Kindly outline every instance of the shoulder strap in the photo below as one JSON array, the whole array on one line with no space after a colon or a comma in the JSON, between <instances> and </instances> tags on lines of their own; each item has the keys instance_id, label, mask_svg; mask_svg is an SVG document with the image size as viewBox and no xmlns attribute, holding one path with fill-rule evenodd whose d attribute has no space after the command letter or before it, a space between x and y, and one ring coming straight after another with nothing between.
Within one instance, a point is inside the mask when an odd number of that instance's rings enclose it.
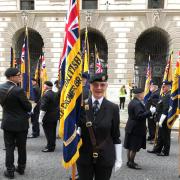
<instances>
[{"instance_id":1,"label":"shoulder strap","mask_svg":"<svg viewBox=\"0 0 180 180\"><path fill-rule=\"evenodd\" d=\"M2 105L3 108L6 102L7 98L12 90L15 86L16 85L14 85L10 87L7 92L5 96L4 101L1 105Z\"/></svg>"},{"instance_id":2,"label":"shoulder strap","mask_svg":"<svg viewBox=\"0 0 180 180\"><path fill-rule=\"evenodd\" d=\"M96 142L96 138L94 132L92 124L92 121L90 121L88 116L87 114L89 110L89 105L87 101L85 101L85 110L86 114L85 112L86 116L86 126L88 129L88 133L89 131L90 138L93 148L93 162L96 163L96 159L98 158L98 151Z\"/></svg>"}]
</instances>

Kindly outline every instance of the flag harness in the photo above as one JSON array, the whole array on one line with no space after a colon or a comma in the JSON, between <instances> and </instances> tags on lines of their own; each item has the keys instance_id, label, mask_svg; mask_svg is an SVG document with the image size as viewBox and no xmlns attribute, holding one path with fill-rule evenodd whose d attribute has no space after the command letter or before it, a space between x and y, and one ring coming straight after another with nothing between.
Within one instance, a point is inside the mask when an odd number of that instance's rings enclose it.
<instances>
[{"instance_id":1,"label":"flag harness","mask_svg":"<svg viewBox=\"0 0 180 180\"><path fill-rule=\"evenodd\" d=\"M97 143L93 127L93 124L91 120L89 120L88 115L87 115L89 111L89 107L88 100L85 100L84 103L84 105L86 117L85 120L86 118L86 126L88 129L88 130L90 137L91 142L93 149L93 156L92 154L93 160L94 165L97 161L98 156L99 158L99 151L106 143L109 139L109 134L103 142L98 145L97 144Z\"/></svg>"}]
</instances>

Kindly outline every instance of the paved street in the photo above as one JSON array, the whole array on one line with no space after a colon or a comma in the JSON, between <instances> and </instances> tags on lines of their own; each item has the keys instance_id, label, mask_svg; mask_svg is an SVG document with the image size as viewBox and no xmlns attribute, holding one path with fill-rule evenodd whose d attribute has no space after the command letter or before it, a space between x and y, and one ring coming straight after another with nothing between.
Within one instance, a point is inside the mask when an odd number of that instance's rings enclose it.
<instances>
[{"instance_id":1,"label":"paved street","mask_svg":"<svg viewBox=\"0 0 180 180\"><path fill-rule=\"evenodd\" d=\"M111 179L114 180L174 180L178 179L178 149L177 136L178 136L177 132L172 132L172 141L171 152L169 157L158 157L155 155L146 153L146 150L141 150L137 155L136 161L144 168L140 171L129 169L126 167L126 152L127 151L123 150L123 166L117 174L113 174ZM68 180L70 172L63 169L60 163L60 160L62 156L62 144L60 140L57 141L57 147L55 152L51 153L42 153L41 151L45 145L46 141L45 140L44 134L41 130L41 137L34 139L28 139L27 146L28 157L27 158L27 166L26 171L24 176L20 176L19 174L15 174L17 180ZM3 149L3 144L2 131L0 131L0 180L4 180L3 173L4 169L4 155L5 153ZM121 131L122 137L122 141L124 134L124 128L122 128ZM148 145L147 149L151 149L152 145ZM17 161L17 156L16 159Z\"/></svg>"}]
</instances>

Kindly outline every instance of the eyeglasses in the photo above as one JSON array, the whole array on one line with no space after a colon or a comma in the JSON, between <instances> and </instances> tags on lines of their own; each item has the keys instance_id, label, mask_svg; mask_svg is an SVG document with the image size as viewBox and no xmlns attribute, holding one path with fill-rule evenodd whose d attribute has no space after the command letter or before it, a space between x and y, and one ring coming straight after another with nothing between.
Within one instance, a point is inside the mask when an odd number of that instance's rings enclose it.
<instances>
[{"instance_id":1,"label":"eyeglasses","mask_svg":"<svg viewBox=\"0 0 180 180\"><path fill-rule=\"evenodd\" d=\"M20 77L22 75L20 74L16 74L18 75L14 75Z\"/></svg>"},{"instance_id":2,"label":"eyeglasses","mask_svg":"<svg viewBox=\"0 0 180 180\"><path fill-rule=\"evenodd\" d=\"M94 84L93 82L93 86L96 88L100 87L103 88L106 86L106 83L99 83L95 82Z\"/></svg>"}]
</instances>

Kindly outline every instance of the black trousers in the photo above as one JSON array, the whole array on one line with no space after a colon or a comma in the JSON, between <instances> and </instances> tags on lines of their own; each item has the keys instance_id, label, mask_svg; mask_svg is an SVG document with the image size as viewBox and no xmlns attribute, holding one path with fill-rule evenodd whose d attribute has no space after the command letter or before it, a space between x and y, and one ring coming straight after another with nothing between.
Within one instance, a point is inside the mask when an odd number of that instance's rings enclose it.
<instances>
[{"instance_id":1,"label":"black trousers","mask_svg":"<svg viewBox=\"0 0 180 180\"><path fill-rule=\"evenodd\" d=\"M54 150L56 145L56 130L57 122L49 122L47 123L43 123L43 128L47 141L47 145L46 147L50 150Z\"/></svg>"},{"instance_id":2,"label":"black trousers","mask_svg":"<svg viewBox=\"0 0 180 180\"><path fill-rule=\"evenodd\" d=\"M120 97L120 109L124 109L125 101L125 97Z\"/></svg>"},{"instance_id":3,"label":"black trousers","mask_svg":"<svg viewBox=\"0 0 180 180\"><path fill-rule=\"evenodd\" d=\"M158 152L158 153L162 152L167 155L169 155L170 149L170 140L171 130L166 127L160 127L158 133L158 137L156 146L154 147L154 151Z\"/></svg>"},{"instance_id":4,"label":"black trousers","mask_svg":"<svg viewBox=\"0 0 180 180\"><path fill-rule=\"evenodd\" d=\"M32 135L35 136L39 136L40 132L39 121L38 123L40 109L40 105L38 104L34 107L33 112L33 114L31 116L32 130Z\"/></svg>"},{"instance_id":5,"label":"black trousers","mask_svg":"<svg viewBox=\"0 0 180 180\"><path fill-rule=\"evenodd\" d=\"M111 175L112 171L112 168L114 167L109 167L99 166L95 164L89 165L90 166L82 165L77 164L77 168L79 177L79 180L94 180L92 179L97 180L110 180Z\"/></svg>"},{"instance_id":6,"label":"black trousers","mask_svg":"<svg viewBox=\"0 0 180 180\"><path fill-rule=\"evenodd\" d=\"M149 117L148 120L148 130L150 139L153 140L155 136L156 126L156 124L153 117Z\"/></svg>"},{"instance_id":7,"label":"black trousers","mask_svg":"<svg viewBox=\"0 0 180 180\"><path fill-rule=\"evenodd\" d=\"M20 168L25 169L26 163L26 143L28 130L20 132L16 132L8 131L4 130L4 141L6 150L6 154L5 163L7 170L14 170L14 154L15 146L17 146L18 154L18 161L17 163Z\"/></svg>"}]
</instances>

